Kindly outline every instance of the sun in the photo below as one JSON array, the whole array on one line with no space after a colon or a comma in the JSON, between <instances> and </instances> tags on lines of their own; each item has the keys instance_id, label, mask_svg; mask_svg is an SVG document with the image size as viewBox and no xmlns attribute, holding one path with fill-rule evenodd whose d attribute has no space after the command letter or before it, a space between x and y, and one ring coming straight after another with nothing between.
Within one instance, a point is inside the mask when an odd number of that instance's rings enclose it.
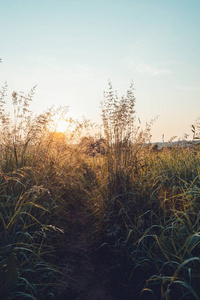
<instances>
[{"instance_id":1,"label":"sun","mask_svg":"<svg viewBox=\"0 0 200 300\"><path fill-rule=\"evenodd\" d=\"M65 132L67 129L67 122L64 120L57 120L55 123L55 127L57 132Z\"/></svg>"},{"instance_id":2,"label":"sun","mask_svg":"<svg viewBox=\"0 0 200 300\"><path fill-rule=\"evenodd\" d=\"M52 119L52 120L49 125L49 128L51 132L58 132L65 133L69 128L68 124L67 119L65 119L59 116L54 116Z\"/></svg>"},{"instance_id":3,"label":"sun","mask_svg":"<svg viewBox=\"0 0 200 300\"><path fill-rule=\"evenodd\" d=\"M64 134L69 134L69 133L74 131L76 127L76 121L75 121L70 117L64 118L61 116L54 116L51 123L49 124L49 128L51 132L63 133Z\"/></svg>"}]
</instances>

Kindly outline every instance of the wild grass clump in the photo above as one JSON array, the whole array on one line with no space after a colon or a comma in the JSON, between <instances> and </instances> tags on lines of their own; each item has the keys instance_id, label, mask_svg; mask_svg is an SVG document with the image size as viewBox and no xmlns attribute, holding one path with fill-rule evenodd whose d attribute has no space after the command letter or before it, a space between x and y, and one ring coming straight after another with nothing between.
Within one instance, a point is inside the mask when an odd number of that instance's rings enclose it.
<instances>
[{"instance_id":1,"label":"wild grass clump","mask_svg":"<svg viewBox=\"0 0 200 300\"><path fill-rule=\"evenodd\" d=\"M17 299L37 299L39 294L43 292L51 282L52 284L56 273L56 268L51 263L51 256L53 252L53 246L47 241L48 233L53 230L50 225L46 221L55 204L48 190L41 186L35 185L36 181L35 178L38 174L34 174L33 170L29 168L24 168L10 174L1 173L0 196L1 214L0 212L1 242L0 256L1 258L1 298L9 297Z\"/></svg>"},{"instance_id":2,"label":"wild grass clump","mask_svg":"<svg viewBox=\"0 0 200 300\"><path fill-rule=\"evenodd\" d=\"M107 144L106 153L100 172L97 177L101 185L99 191L99 217L102 221L101 226L103 241L102 247L110 249L112 263L115 267L116 280L123 287L123 293L127 293L128 297L136 299L173 299L177 297L185 299L198 299L200 292L197 282L199 278L199 227L199 193L200 181L199 172L200 154L198 146L182 147L176 146L169 148L165 147L159 151L150 146L147 147L150 137L150 131L153 121L148 124L145 130L135 125L136 118L134 109L135 101L132 88L127 92L127 96L120 99L114 94L111 83L102 106L102 113Z\"/></svg>"},{"instance_id":3,"label":"wild grass clump","mask_svg":"<svg viewBox=\"0 0 200 300\"><path fill-rule=\"evenodd\" d=\"M200 153L195 151L191 148L181 149L175 148L170 150L164 149L158 153L151 152L145 154L141 148L139 155L141 163L137 169L137 173L132 172L130 175L130 180L128 184L129 192L125 192L117 195L109 201L114 205L109 207L109 217L107 223L104 228L107 242L113 247L113 252L116 256L115 261L118 276L117 278L122 285L126 286L130 297L146 299L173 299L177 296L184 299L197 299L200 292L197 283L199 279L199 223L199 193L200 181L199 173ZM128 188L124 181L123 189Z\"/></svg>"},{"instance_id":4,"label":"wild grass clump","mask_svg":"<svg viewBox=\"0 0 200 300\"><path fill-rule=\"evenodd\" d=\"M50 130L50 123L57 111L51 109L38 116L33 116L29 106L34 92L34 88L28 96L14 92L11 97L14 110L13 117L6 113L4 99L7 87L4 87L1 94L0 127L1 125L0 142L1 151L0 166L0 239L1 244L0 253L0 298L17 299L43 299L48 296L50 289L58 281L60 266L60 259L67 247L63 240L75 220L71 219L72 211L79 209L79 205L83 205L84 201L88 196L86 175L89 169L76 151L76 147L68 143L66 135L59 133ZM67 110L59 108L59 114Z\"/></svg>"}]
</instances>

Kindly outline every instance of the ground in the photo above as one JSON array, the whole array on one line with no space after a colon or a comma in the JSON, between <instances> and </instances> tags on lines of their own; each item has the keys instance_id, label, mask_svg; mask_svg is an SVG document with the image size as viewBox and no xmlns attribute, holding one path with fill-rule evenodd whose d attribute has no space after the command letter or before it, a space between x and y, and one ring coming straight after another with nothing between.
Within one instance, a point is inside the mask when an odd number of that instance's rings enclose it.
<instances>
[{"instance_id":1,"label":"ground","mask_svg":"<svg viewBox=\"0 0 200 300\"><path fill-rule=\"evenodd\" d=\"M94 225L94 218L90 211L84 208L77 216L76 212L72 217L77 223L77 231L68 240L68 249L66 255L63 260L63 266L62 271L66 272L67 280L62 280L61 285L57 291L58 295L55 299L79 300L83 299L90 300L127 300L117 297L114 285L113 284L113 271L108 258L103 255L96 244L94 242L93 230L92 229Z\"/></svg>"}]
</instances>

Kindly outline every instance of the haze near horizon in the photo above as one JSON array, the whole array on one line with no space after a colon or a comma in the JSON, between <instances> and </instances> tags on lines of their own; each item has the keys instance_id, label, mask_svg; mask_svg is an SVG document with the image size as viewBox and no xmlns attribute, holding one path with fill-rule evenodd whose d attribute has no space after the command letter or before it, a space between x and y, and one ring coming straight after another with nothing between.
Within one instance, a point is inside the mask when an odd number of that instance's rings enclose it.
<instances>
[{"instance_id":1,"label":"haze near horizon","mask_svg":"<svg viewBox=\"0 0 200 300\"><path fill-rule=\"evenodd\" d=\"M200 115L199 86L200 77L199 68L200 38L199 34L200 26L200 4L199 0L156 1L152 0L136 1L122 0L110 1L93 1L89 0L81 1L48 0L38 1L13 1L9 0L1 3L0 15L1 43L0 85L7 81L9 88L6 99L9 111L10 107L12 90L28 92L33 86L37 85L36 91L31 108L34 113L39 113L51 106L69 106L69 116L80 119L83 115L94 122L101 123L101 117L100 102L103 98L103 91L108 89L108 80L110 80L120 96L125 94L131 82L134 82L136 102L136 111L143 124L158 115L159 117L152 129L152 141L160 142L164 133L165 141L169 140L172 136L183 137L185 133L192 135L190 127Z\"/></svg>"}]
</instances>

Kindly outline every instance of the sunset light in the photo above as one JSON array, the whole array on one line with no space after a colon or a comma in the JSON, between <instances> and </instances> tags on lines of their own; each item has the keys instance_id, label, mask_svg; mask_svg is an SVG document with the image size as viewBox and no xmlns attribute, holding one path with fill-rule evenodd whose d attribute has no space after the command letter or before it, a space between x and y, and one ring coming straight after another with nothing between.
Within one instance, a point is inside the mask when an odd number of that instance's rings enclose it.
<instances>
[{"instance_id":1,"label":"sunset light","mask_svg":"<svg viewBox=\"0 0 200 300\"><path fill-rule=\"evenodd\" d=\"M58 120L56 121L55 122L55 128L57 132L62 132L62 133L66 131L68 129L67 126L67 122L64 120Z\"/></svg>"},{"instance_id":2,"label":"sunset light","mask_svg":"<svg viewBox=\"0 0 200 300\"><path fill-rule=\"evenodd\" d=\"M1 45L0 50L0 299L21 300L25 299L78 300L161 300L200 299L200 46L200 0L28 0L1 0L0 11Z\"/></svg>"}]
</instances>

